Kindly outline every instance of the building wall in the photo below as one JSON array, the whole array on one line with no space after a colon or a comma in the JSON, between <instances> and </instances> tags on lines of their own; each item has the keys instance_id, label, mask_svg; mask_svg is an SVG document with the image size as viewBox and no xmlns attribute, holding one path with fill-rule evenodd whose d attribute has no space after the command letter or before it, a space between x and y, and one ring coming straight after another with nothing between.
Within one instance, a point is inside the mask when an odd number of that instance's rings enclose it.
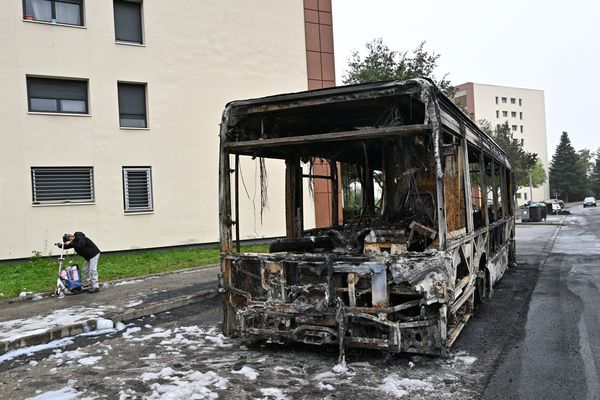
<instances>
[{"instance_id":1,"label":"building wall","mask_svg":"<svg viewBox=\"0 0 600 400\"><path fill-rule=\"evenodd\" d=\"M511 128L516 125L513 137L518 140L522 140L526 151L537 153L545 168L547 175L549 166L548 157L545 116L545 105L544 92L540 90L518 88L472 83L468 83L458 86L457 97L466 96L466 103L468 112L473 115L476 121L483 119L489 121L492 127L507 122ZM529 187L520 188L517 192L517 202L522 204L529 200L538 201L544 201L550 197L548 180L538 188L532 188L533 199L531 196ZM515 99L515 104L511 104L511 99ZM512 112L516 112L516 116L512 116ZM505 117L502 112L508 113ZM468 98L472 95L472 101ZM503 98L507 99L505 104Z\"/></svg>"},{"instance_id":2,"label":"building wall","mask_svg":"<svg viewBox=\"0 0 600 400\"><path fill-rule=\"evenodd\" d=\"M116 250L218 241L218 133L222 110L228 101L286 92L306 90L308 86L303 0L257 0L147 1L143 3L144 46L115 44L112 2L87 0L84 5L85 28L69 27L23 20L22 0L6 0L0 12L0 114L2 143L0 156L0 259L27 257L35 250L47 254L63 233L81 230L93 238L102 250ZM32 205L31 166L94 166L95 203L80 205ZM28 112L26 75L89 79L89 116L32 114ZM241 219L248 221L259 219L257 223L242 225L242 237L273 236L285 233L283 174L282 170L269 175L270 204L260 223L260 207L248 206L256 203L249 195ZM152 166L154 212L132 215L123 213L122 166ZM120 129L116 81L147 82L148 129ZM250 191L256 189L255 166L251 164L245 182Z\"/></svg>"}]
</instances>

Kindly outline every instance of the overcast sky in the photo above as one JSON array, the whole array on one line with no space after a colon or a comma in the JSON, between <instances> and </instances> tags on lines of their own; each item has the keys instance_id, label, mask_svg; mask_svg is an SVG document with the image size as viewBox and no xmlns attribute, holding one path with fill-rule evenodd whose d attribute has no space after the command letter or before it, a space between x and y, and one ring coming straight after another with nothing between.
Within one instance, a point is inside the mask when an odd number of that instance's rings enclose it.
<instances>
[{"instance_id":1,"label":"overcast sky","mask_svg":"<svg viewBox=\"0 0 600 400\"><path fill-rule=\"evenodd\" d=\"M444 1L440 0L333 0L333 23L337 85L341 84L352 49L363 50L366 42L380 36L392 50L412 50L422 41L427 41L426 49L441 54L437 76L449 73L448 77L453 84L470 82L527 88L544 90L549 157L553 154L562 131L567 131L576 150L588 148L594 151L600 147L600 103L598 95L600 90L600 1L594 0L547 1L537 0L505 0L501 1L463 0Z\"/></svg>"}]
</instances>

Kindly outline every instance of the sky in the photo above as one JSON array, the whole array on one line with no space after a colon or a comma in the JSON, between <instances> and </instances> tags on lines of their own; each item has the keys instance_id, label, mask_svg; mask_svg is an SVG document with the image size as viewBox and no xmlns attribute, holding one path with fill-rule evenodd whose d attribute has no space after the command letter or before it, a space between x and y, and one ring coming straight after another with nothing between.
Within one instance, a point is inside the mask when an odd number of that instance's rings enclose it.
<instances>
[{"instance_id":1,"label":"sky","mask_svg":"<svg viewBox=\"0 0 600 400\"><path fill-rule=\"evenodd\" d=\"M426 51L439 53L437 78L449 72L448 79L455 85L467 82L537 89L545 91L546 125L549 157L554 153L562 131L567 131L575 150L586 148L596 151L600 146L600 132L598 120L600 116L600 102L597 96L600 90L600 2L596 0L545 1L539 0L504 0L500 1L468 0L445 1L441 0L332 0L336 74L337 84L341 85L349 57L353 50L364 51L366 43L379 36L393 50L401 51L412 50L422 41L426 41Z\"/></svg>"}]
</instances>

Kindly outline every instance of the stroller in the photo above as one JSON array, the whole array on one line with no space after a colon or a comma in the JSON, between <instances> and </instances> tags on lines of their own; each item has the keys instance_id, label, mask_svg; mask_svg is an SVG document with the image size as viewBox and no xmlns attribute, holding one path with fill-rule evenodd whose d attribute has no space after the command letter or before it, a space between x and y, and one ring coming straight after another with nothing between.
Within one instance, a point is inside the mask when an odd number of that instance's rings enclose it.
<instances>
[{"instance_id":1,"label":"stroller","mask_svg":"<svg viewBox=\"0 0 600 400\"><path fill-rule=\"evenodd\" d=\"M74 265L63 269L64 255L64 242L61 246L61 252L59 260L59 264L57 284L55 294L60 297L67 295L80 293L82 289L81 278L81 274L78 266Z\"/></svg>"}]
</instances>

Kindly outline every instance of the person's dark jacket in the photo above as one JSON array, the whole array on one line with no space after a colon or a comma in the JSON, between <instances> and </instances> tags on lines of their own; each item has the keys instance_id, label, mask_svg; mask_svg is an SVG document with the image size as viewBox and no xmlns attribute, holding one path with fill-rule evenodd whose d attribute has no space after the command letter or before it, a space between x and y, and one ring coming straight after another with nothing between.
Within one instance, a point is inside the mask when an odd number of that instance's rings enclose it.
<instances>
[{"instance_id":1,"label":"person's dark jacket","mask_svg":"<svg viewBox=\"0 0 600 400\"><path fill-rule=\"evenodd\" d=\"M100 251L93 241L86 237L84 233L80 232L75 232L73 241L69 244L65 244L64 247L66 249L72 248L81 256L87 261L88 261L100 253Z\"/></svg>"}]
</instances>

